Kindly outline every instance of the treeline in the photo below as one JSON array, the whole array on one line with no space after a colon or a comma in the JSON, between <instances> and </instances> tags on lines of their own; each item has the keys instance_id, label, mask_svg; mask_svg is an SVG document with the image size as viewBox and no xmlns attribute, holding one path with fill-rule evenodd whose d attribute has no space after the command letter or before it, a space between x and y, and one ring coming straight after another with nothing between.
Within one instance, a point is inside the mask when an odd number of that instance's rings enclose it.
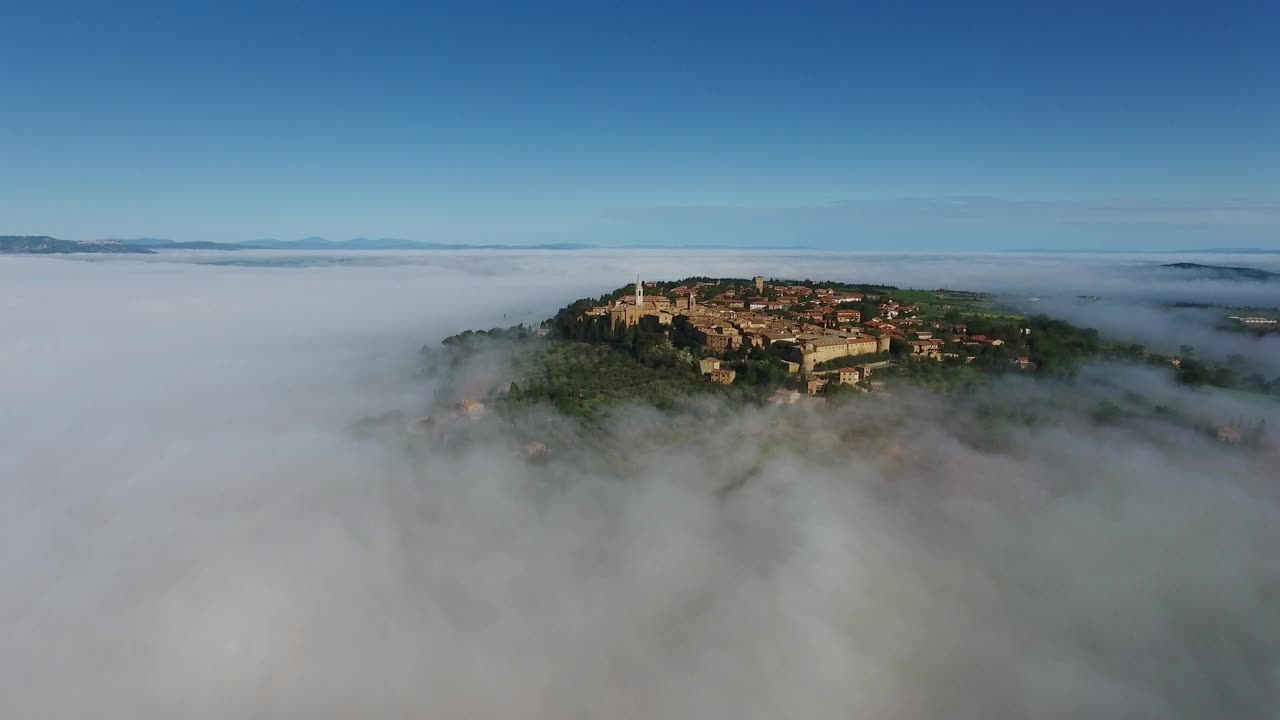
<instances>
[{"instance_id":1,"label":"treeline","mask_svg":"<svg viewBox=\"0 0 1280 720\"><path fill-rule=\"evenodd\" d=\"M961 359L949 359L941 361L909 358L900 361L896 364L876 371L876 378L901 378L919 386L935 392L946 393L970 393L988 384L995 375L1005 371L1005 368L987 367L976 366Z\"/></svg>"},{"instance_id":2,"label":"treeline","mask_svg":"<svg viewBox=\"0 0 1280 720\"><path fill-rule=\"evenodd\" d=\"M960 356L940 360L912 357L910 344L895 338L891 343L890 354L898 360L897 366L880 371L883 377L900 377L937 392L970 392L987 384L993 376L1009 372L1032 372L1036 374L1066 378L1073 377L1081 361L1101 356L1107 347L1096 329L1079 327L1041 315L1028 318L1009 318L969 316L960 320L968 336L982 336L1001 343L981 343L975 350L972 344L962 345L954 331L943 331L938 335L944 342L942 351ZM1014 361L1025 356L1037 367L1032 371L1020 370Z\"/></svg>"},{"instance_id":3,"label":"treeline","mask_svg":"<svg viewBox=\"0 0 1280 720\"><path fill-rule=\"evenodd\" d=\"M506 328L495 328L488 330L469 330L447 337L440 342L447 347L464 348L480 342L495 340L505 340L521 342L527 341L532 335L530 329L521 324Z\"/></svg>"},{"instance_id":4,"label":"treeline","mask_svg":"<svg viewBox=\"0 0 1280 720\"><path fill-rule=\"evenodd\" d=\"M1182 357L1176 372L1176 378L1179 383L1193 387L1207 385L1227 389L1280 396L1280 376L1269 380L1259 372L1246 373L1229 366L1215 366L1191 357Z\"/></svg>"},{"instance_id":5,"label":"treeline","mask_svg":"<svg viewBox=\"0 0 1280 720\"><path fill-rule=\"evenodd\" d=\"M790 374L786 366L776 353L757 347L741 347L725 353L722 366L736 371L735 385L760 389L769 392L781 386L794 387L799 385L798 376Z\"/></svg>"},{"instance_id":6,"label":"treeline","mask_svg":"<svg viewBox=\"0 0 1280 720\"><path fill-rule=\"evenodd\" d=\"M1216 365L1196 357L1194 347L1187 345L1181 346L1177 357L1149 352L1142 344L1132 344L1116 350L1115 355L1124 359L1136 360L1163 367L1175 367L1175 379L1181 384L1193 387L1208 386L1254 393L1280 396L1280 376L1270 379L1254 368L1245 356L1238 354L1229 355L1224 365Z\"/></svg>"},{"instance_id":7,"label":"treeline","mask_svg":"<svg viewBox=\"0 0 1280 720\"><path fill-rule=\"evenodd\" d=\"M584 420L592 420L609 407L622 402L641 402L663 409L673 408L681 399L694 393L714 391L715 386L703 380L688 357L679 357L671 346L650 345L639 351L642 360L618 347L563 342L551 345L534 371L511 384L505 402L517 406L549 404L565 415Z\"/></svg>"},{"instance_id":8,"label":"treeline","mask_svg":"<svg viewBox=\"0 0 1280 720\"><path fill-rule=\"evenodd\" d=\"M1008 370L1019 356L1025 356L1036 365L1036 373L1063 376L1071 375L1082 360L1099 356L1107 346L1096 329L1080 327L1042 315L1032 317L1015 319L994 317L970 316L962 320L968 336L984 336L989 340L999 340L1001 344L983 343L978 347L971 364L981 369L994 370ZM971 350L958 344L953 333L943 333L944 352L964 353Z\"/></svg>"}]
</instances>

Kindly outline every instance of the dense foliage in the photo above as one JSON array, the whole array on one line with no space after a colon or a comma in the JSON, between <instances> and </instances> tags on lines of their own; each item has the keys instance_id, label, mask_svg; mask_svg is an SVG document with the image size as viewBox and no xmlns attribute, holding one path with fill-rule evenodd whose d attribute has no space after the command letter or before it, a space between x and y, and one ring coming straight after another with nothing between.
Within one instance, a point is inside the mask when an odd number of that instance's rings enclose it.
<instances>
[{"instance_id":1,"label":"dense foliage","mask_svg":"<svg viewBox=\"0 0 1280 720\"><path fill-rule=\"evenodd\" d=\"M669 345L649 344L634 354L623 349L606 345L552 341L540 348L537 369L514 382L507 392L507 402L518 405L550 404L565 415L589 420L612 405L627 401L647 403L659 408L669 408L692 393L715 392L718 387L706 382L697 371L696 365Z\"/></svg>"}]
</instances>

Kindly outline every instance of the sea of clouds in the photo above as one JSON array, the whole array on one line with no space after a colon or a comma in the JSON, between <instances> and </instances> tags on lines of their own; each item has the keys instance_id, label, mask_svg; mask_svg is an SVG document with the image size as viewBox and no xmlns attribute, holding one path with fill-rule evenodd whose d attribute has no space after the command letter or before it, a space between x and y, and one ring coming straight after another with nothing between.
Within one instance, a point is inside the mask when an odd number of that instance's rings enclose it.
<instances>
[{"instance_id":1,"label":"sea of clouds","mask_svg":"<svg viewBox=\"0 0 1280 720\"><path fill-rule=\"evenodd\" d=\"M529 464L500 433L454 452L353 435L352 422L391 411L420 414L440 388L417 350L459 330L541 320L575 298L600 294L635 279L757 275L986 290L1154 347L1194 344L1205 357L1241 351L1278 373L1275 342L1214 331L1212 318L1162 308L1170 300L1280 305L1274 285L1192 279L1157 267L1178 260L1279 269L1277 258L596 251L323 254L175 252L143 257L0 258L0 717L25 718L778 718L1271 717L1280 703L1280 521L1276 457L1222 446L1209 437L1156 425L1096 427L1070 403L1107 399L1109 391L1010 379L992 391L1039 407L1068 406L1056 418L983 447L954 431L956 407L907 392L830 411L705 409L681 419L628 407L580 438L580 452ZM1087 372L1214 421L1261 420L1280 428L1274 401L1179 389L1160 371L1100 366Z\"/></svg>"}]
</instances>

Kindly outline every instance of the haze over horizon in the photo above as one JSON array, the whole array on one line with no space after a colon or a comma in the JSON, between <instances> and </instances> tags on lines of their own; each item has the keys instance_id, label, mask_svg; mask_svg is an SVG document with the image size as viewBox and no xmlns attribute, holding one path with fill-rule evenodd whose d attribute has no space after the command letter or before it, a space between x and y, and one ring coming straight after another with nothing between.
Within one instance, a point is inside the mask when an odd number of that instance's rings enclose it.
<instances>
[{"instance_id":1,"label":"haze over horizon","mask_svg":"<svg viewBox=\"0 0 1280 720\"><path fill-rule=\"evenodd\" d=\"M670 3L187 2L50 0L9 4L0 13L0 711L2 720L272 720L372 718L467 720L907 720L1276 720L1280 701L1280 57L1280 2Z\"/></svg>"},{"instance_id":2,"label":"haze over horizon","mask_svg":"<svg viewBox=\"0 0 1280 720\"><path fill-rule=\"evenodd\" d=\"M938 3L856 8L833 2L794 8L737 3L661 4L606 9L586 2L470 8L455 6L304 4L26 3L6 10L6 41L0 48L0 232L80 239L147 237L226 242L261 238L378 237L465 244L728 245L900 250L1280 248L1280 142L1277 138L1280 11L1274 3L1239 1L1206 7L1179 3L959 6Z\"/></svg>"}]
</instances>

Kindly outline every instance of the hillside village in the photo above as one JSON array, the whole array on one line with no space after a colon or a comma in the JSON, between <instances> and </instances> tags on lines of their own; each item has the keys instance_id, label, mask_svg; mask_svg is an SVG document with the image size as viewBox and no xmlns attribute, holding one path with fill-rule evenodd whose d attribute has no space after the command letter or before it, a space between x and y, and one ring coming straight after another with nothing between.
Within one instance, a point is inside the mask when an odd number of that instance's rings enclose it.
<instances>
[{"instance_id":1,"label":"hillside village","mask_svg":"<svg viewBox=\"0 0 1280 720\"><path fill-rule=\"evenodd\" d=\"M759 349L766 352L803 381L803 389L810 396L820 395L832 384L871 389L874 370L891 365L890 352L919 360L972 362L984 347L1004 346L1005 340L969 333L959 306L948 303L946 294L939 291L926 306L894 297L893 289L839 284L767 280L761 275L749 280L704 279L673 282L640 281L581 311L578 321L605 323L612 335L641 325L665 334L675 345L697 347L703 376L719 384L734 384L738 373L727 363ZM1017 368L1032 369L1036 365L1025 355L1009 359ZM965 293L960 300L971 306L977 296Z\"/></svg>"},{"instance_id":2,"label":"hillside village","mask_svg":"<svg viewBox=\"0 0 1280 720\"><path fill-rule=\"evenodd\" d=\"M530 458L542 457L554 434L544 407L557 409L556 418L591 423L606 421L614 407L638 403L662 410L687 409L697 397L728 401L715 406L825 404L836 395L872 393L886 398L902 383L982 405L984 422L1029 423L1053 408L1032 408L992 391L992 379L1004 373L1027 373L1072 382L1081 363L1093 360L1146 364L1172 371L1180 384L1275 394L1280 382L1201 361L1188 346L1177 356L1160 355L1140 345L1102 339L1096 331L1046 317L1005 314L985 294L967 291L903 289L878 285L768 279L759 276L749 279L694 277L676 281L640 281L595 298L576 300L543 324L463 332L445 339L431 364L446 374L431 417L405 420L410 428L441 440L466 435L473 422L496 413L511 420L533 412L540 420L522 452ZM1257 445L1262 432L1253 418L1184 415L1117 387L1100 400L1080 399L1091 420L1106 425L1138 417L1208 433L1224 444Z\"/></svg>"}]
</instances>

